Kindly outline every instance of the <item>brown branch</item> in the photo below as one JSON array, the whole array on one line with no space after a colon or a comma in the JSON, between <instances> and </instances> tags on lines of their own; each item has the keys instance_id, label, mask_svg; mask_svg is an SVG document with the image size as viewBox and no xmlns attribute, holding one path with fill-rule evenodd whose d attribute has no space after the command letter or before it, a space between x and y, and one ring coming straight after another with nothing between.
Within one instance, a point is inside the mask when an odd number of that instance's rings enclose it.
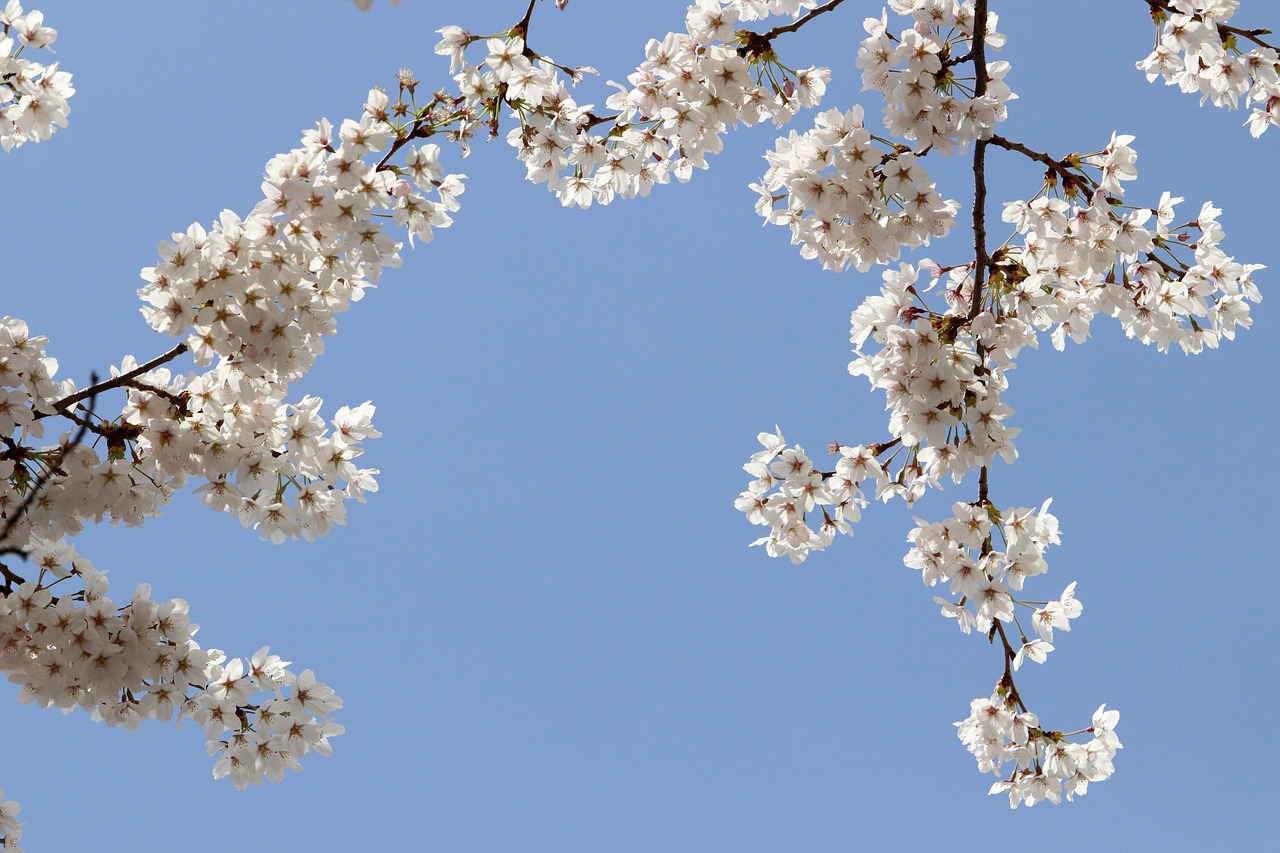
<instances>
[{"instance_id":1,"label":"brown branch","mask_svg":"<svg viewBox=\"0 0 1280 853\"><path fill-rule=\"evenodd\" d=\"M975 194L972 215L974 235L975 260L974 281L971 304L968 316L969 321L975 319L980 311L982 300L985 274L989 259L986 246L985 213L987 190L985 180L985 153L987 141L979 139L975 144L973 163ZM988 78L985 57L985 33L987 22L988 0L977 0L974 13L974 22L971 52L975 71L974 99L982 98L986 93Z\"/></svg>"},{"instance_id":2,"label":"brown branch","mask_svg":"<svg viewBox=\"0 0 1280 853\"><path fill-rule=\"evenodd\" d=\"M1258 28L1246 30L1223 24L1218 24L1217 29L1221 32L1226 32L1232 35L1244 38L1261 46L1275 51L1280 52L1280 47L1270 44L1257 36L1270 35L1272 31L1265 28Z\"/></svg>"},{"instance_id":3,"label":"brown branch","mask_svg":"<svg viewBox=\"0 0 1280 853\"><path fill-rule=\"evenodd\" d=\"M1005 668L1001 683L1008 688L1010 697L1024 713L1029 709L1018 693L1013 677L1011 664L1016 655L1011 646L1004 631L1002 624L998 620L994 620L994 627L999 634L1004 648Z\"/></svg>"},{"instance_id":4,"label":"brown branch","mask_svg":"<svg viewBox=\"0 0 1280 853\"><path fill-rule=\"evenodd\" d=\"M65 410L70 406L84 399L94 397L101 392L128 385L139 376L171 361L188 350L186 343L180 343L169 351L132 370L98 384L95 376L90 386L52 404L53 413L35 413L35 419L40 419L50 414L67 415Z\"/></svg>"},{"instance_id":5,"label":"brown branch","mask_svg":"<svg viewBox=\"0 0 1280 853\"><path fill-rule=\"evenodd\" d=\"M527 42L527 37L528 27L535 4L538 0L529 0L529 4L522 19L512 28L511 32L516 33Z\"/></svg>"},{"instance_id":6,"label":"brown branch","mask_svg":"<svg viewBox=\"0 0 1280 853\"><path fill-rule=\"evenodd\" d=\"M807 23L818 16L834 9L840 5L845 0L832 0L824 5L816 8L807 14L797 19L790 24L777 26L763 33L757 33L746 31L740 33L743 39L743 43L740 53L750 56L757 56L770 49L771 40L782 34L796 32Z\"/></svg>"},{"instance_id":7,"label":"brown branch","mask_svg":"<svg viewBox=\"0 0 1280 853\"><path fill-rule=\"evenodd\" d=\"M1 590L7 594L12 593L15 588L25 582L25 578L12 572L2 563L0 563L0 575L3 579L3 583L0 587Z\"/></svg>"},{"instance_id":8,"label":"brown branch","mask_svg":"<svg viewBox=\"0 0 1280 853\"><path fill-rule=\"evenodd\" d=\"M88 420L81 420L77 431L72 439L61 447L58 454L49 466L36 480L17 509L7 518L3 527L0 531L0 546L7 540L13 528L27 512L39 493L60 468L70 450L82 442L89 428ZM99 387L96 374L91 374L88 398L89 402L88 409L91 416ZM0 555L15 553L25 556L25 550L12 546L0 547ZM12 578L6 569L4 573L6 584L10 584Z\"/></svg>"},{"instance_id":9,"label":"brown branch","mask_svg":"<svg viewBox=\"0 0 1280 853\"><path fill-rule=\"evenodd\" d=\"M807 14L799 18L789 25L778 26L763 34L765 40L770 40L778 35L795 32L811 20L838 7L845 0L831 0L826 4L816 8Z\"/></svg>"},{"instance_id":10,"label":"brown branch","mask_svg":"<svg viewBox=\"0 0 1280 853\"><path fill-rule=\"evenodd\" d=\"M1022 154L1035 161L1047 165L1049 175L1056 176L1069 195L1077 189L1086 192L1091 192L1098 186L1088 175L1073 168L1070 164L1075 155L1066 160L1056 160L1049 155L1030 148L1023 144L1006 139L996 134L985 141L989 144Z\"/></svg>"}]
</instances>

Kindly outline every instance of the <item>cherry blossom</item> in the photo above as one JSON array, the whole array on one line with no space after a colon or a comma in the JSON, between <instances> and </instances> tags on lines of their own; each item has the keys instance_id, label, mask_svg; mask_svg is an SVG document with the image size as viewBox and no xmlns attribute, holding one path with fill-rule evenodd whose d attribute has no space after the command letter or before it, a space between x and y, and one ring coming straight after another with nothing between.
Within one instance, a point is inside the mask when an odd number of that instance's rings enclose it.
<instances>
[{"instance_id":1,"label":"cherry blossom","mask_svg":"<svg viewBox=\"0 0 1280 853\"><path fill-rule=\"evenodd\" d=\"M86 712L95 720L132 731L148 720L191 722L203 731L215 775L243 788L281 779L311 753L329 755L343 701L333 689L264 646L245 658L201 646L185 600L154 601L145 582L126 599L112 599L106 573L78 554L75 537L92 523L138 525L157 515L183 489L272 542L315 540L346 520L346 503L376 493L378 470L359 466L366 442L379 437L371 400L326 414L322 399L298 390L346 313L402 261L401 249L431 242L459 213L467 176L447 170L447 147L465 157L478 134L504 138L534 183L545 184L563 206L583 208L639 196L709 168L732 128L772 122L776 128L813 109L810 127L776 140L755 190L759 216L788 230L802 257L835 272L881 266L880 286L850 312L851 372L884 396L884 433L831 444L825 464L775 431L760 433L736 508L765 533L752 543L796 566L853 532L871 500L916 505L928 491L977 484L941 521L914 520L903 564L919 574L943 617L999 649L1001 674L991 695L973 700L957 736L1013 807L1072 799L1114 772L1119 714L1103 705L1080 732L1048 730L1020 693L1014 677L1028 661L1044 665L1084 610L1071 581L1054 600L1031 598L1062 535L1049 507L1007 506L992 499L995 459L1015 463L1019 430L1005 396L1021 349L1088 341L1095 318L1113 318L1131 340L1192 355L1214 348L1251 326L1260 267L1227 254L1220 210L1207 200L1188 218L1172 190L1136 203L1126 197L1138 176L1135 136L1118 130L1089 152L1051 153L996 133L1014 101L1009 63L986 58L1005 42L986 0L890 0L878 18L866 18L851 68L880 107L874 128L862 103L822 109L832 69L784 63L775 42L840 6L844 0L696 0L678 30L648 41L634 70L592 98L579 94L596 69L560 64L533 48L531 2L522 20L506 31L480 37L457 25L442 28L434 52L448 59L448 84L431 90L402 68L391 91L373 87L355 117L317 123L265 165L260 202L169 234L141 275L141 314L171 349L143 362L130 354L86 385L60 375L48 342L19 318L0 317L0 540L0 666L27 704ZM1156 46L1137 68L1217 107L1252 109L1246 122L1255 138L1280 120L1280 53L1256 30L1235 25L1236 0L1146 0L1157 29ZM72 75L31 58L57 38L40 13L9 0L0 16L0 149L45 141L68 122ZM1026 157L1045 168L1043 181L1001 207L1009 235L997 246L988 234L985 171L987 155ZM939 190L925 163L930 155L972 157L972 241L955 261L946 256L962 205ZM0 802L0 841L13 850L23 836L16 802ZM941 258L901 257L926 245Z\"/></svg>"},{"instance_id":2,"label":"cherry blossom","mask_svg":"<svg viewBox=\"0 0 1280 853\"><path fill-rule=\"evenodd\" d=\"M1280 124L1280 79L1277 75L1280 58L1277 48L1260 38L1270 32L1264 29L1244 29L1228 24L1239 6L1236 0L1148 0L1158 30L1156 47L1136 65L1152 82L1158 77L1188 93L1200 94L1201 102L1236 110L1242 97L1252 109L1246 122L1253 137L1259 137L1271 126Z\"/></svg>"},{"instance_id":3,"label":"cherry blossom","mask_svg":"<svg viewBox=\"0 0 1280 853\"><path fill-rule=\"evenodd\" d=\"M68 99L75 93L70 74L59 70L57 62L46 65L19 54L51 47L57 37L57 31L45 25L43 13L35 10L25 13L18 0L9 0L0 16L0 148L7 152L27 142L37 142L49 139L58 127L67 127L69 111Z\"/></svg>"}]
</instances>

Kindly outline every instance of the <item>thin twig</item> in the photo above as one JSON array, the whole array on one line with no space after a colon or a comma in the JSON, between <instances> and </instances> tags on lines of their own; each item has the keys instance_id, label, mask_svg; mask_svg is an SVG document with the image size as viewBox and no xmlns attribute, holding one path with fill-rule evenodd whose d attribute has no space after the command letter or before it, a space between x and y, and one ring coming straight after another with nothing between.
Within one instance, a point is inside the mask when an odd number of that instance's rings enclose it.
<instances>
[{"instance_id":1,"label":"thin twig","mask_svg":"<svg viewBox=\"0 0 1280 853\"><path fill-rule=\"evenodd\" d=\"M1029 709L1021 698L1016 687L1013 677L1011 664L1016 656L1000 622L996 619L994 626L999 634L1004 648L1005 666L1005 671L1001 682L1008 688L1010 697L1024 713Z\"/></svg>"},{"instance_id":2,"label":"thin twig","mask_svg":"<svg viewBox=\"0 0 1280 853\"><path fill-rule=\"evenodd\" d=\"M995 146L1020 153L1035 161L1047 166L1049 172L1056 176L1069 195L1074 188L1086 192L1093 192L1098 185L1085 173L1072 168L1068 160L1056 160L1048 154L1034 150L1023 144L1006 139L998 135L994 135L985 142ZM1070 155L1074 159L1076 155Z\"/></svg>"}]
</instances>

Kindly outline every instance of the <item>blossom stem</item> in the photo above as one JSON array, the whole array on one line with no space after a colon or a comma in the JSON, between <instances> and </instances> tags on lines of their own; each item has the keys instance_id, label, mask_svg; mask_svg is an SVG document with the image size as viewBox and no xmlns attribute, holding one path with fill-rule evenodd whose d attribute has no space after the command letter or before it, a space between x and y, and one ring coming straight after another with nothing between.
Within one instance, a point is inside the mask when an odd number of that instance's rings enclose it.
<instances>
[{"instance_id":1,"label":"blossom stem","mask_svg":"<svg viewBox=\"0 0 1280 853\"><path fill-rule=\"evenodd\" d=\"M1006 636L1002 623L997 620L993 625L1001 640L1004 650L1004 673L1001 682L1009 691L1009 696L1024 713L1028 708L1021 698L1013 678L1012 663L1016 655Z\"/></svg>"},{"instance_id":2,"label":"blossom stem","mask_svg":"<svg viewBox=\"0 0 1280 853\"><path fill-rule=\"evenodd\" d=\"M1035 161L1042 163L1048 167L1050 172L1059 178L1064 188L1069 188L1073 185L1080 185L1084 176L1072 170L1066 161L1056 160L1049 155L1032 149L1021 143L1008 140L998 135L994 135L985 142L1002 148L1020 153Z\"/></svg>"}]
</instances>

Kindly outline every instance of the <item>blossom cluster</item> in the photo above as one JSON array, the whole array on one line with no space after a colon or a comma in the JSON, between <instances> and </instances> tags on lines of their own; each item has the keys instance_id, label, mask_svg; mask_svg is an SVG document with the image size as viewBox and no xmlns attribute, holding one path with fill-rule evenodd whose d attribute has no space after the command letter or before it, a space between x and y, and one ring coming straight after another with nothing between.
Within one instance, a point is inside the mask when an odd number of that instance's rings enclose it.
<instances>
[{"instance_id":1,"label":"blossom cluster","mask_svg":"<svg viewBox=\"0 0 1280 853\"><path fill-rule=\"evenodd\" d=\"M1074 597L1076 583L1069 584L1057 600L1033 603L1018 599L1027 579L1048 571L1043 555L1049 546L1060 543L1058 520L1048 512L1048 501L1038 510L1017 507L999 511L987 504L955 503L951 519L931 524L918 519L908 538L912 546L904 560L905 566L918 570L925 585L946 585L954 601L937 595L934 600L942 606L942 615L956 620L964 634L976 630L993 639L998 632L1009 668L990 699L974 699L969 718L956 724L958 736L978 762L980 772L1001 775L1004 763L1013 761L1017 770L991 788L991 793L1007 791L1012 807L1044 800L1057 803L1063 790L1069 798L1086 792L1088 782L1105 780L1113 773L1112 758L1121 745L1113 732L1119 713L1098 711L1093 718L1093 739L1085 744L1071 742L1061 733L1041 730L1037 716L1026 708L1010 676L1027 660L1042 664L1053 649L1053 630L1071 631L1070 621L1082 614L1082 604ZM1028 640L1015 613L1019 605L1032 611L1030 618L1037 637ZM1014 652L1004 625L1016 626L1021 634L1019 648ZM995 533L1004 541L1004 551L994 547Z\"/></svg>"},{"instance_id":2,"label":"blossom cluster","mask_svg":"<svg viewBox=\"0 0 1280 853\"><path fill-rule=\"evenodd\" d=\"M78 707L107 724L133 730L145 719L190 718L204 727L211 753L219 756L214 776L230 775L238 787L260 783L264 776L278 782L286 769L300 770L299 758L312 751L329 754L328 739L344 731L327 717L342 701L307 670L297 675L265 646L250 658L228 660L219 650L204 650L192 640L199 626L190 622L185 600L153 601L149 584L139 584L128 604L118 605L110 598L106 575L76 553L66 540L50 541L35 538L27 555L40 572L40 580L24 582L0 596L0 668L20 689L19 700L68 712Z\"/></svg>"},{"instance_id":3,"label":"blossom cluster","mask_svg":"<svg viewBox=\"0 0 1280 853\"><path fill-rule=\"evenodd\" d=\"M965 267L953 270L948 295L952 301L946 312L935 312L923 307L917 287L920 269L929 269L938 277L942 270L926 260L919 269L908 264L884 272L882 294L868 298L851 316L851 337L857 357L848 365L851 374L865 376L873 388L885 391L889 433L911 451L920 476L892 492L910 503L946 475L958 483L966 472L987 465L998 455L1011 464L1018 455L1013 440L1021 430L1005 423L1014 412L1000 397L1009 385L1004 370L1024 345L1035 345L1034 331L1019 319L983 315L969 323L967 291L972 281ZM864 350L871 343L879 349Z\"/></svg>"},{"instance_id":4,"label":"blossom cluster","mask_svg":"<svg viewBox=\"0 0 1280 853\"><path fill-rule=\"evenodd\" d=\"M818 472L801 446L789 447L780 432L762 433L757 437L765 449L754 454L744 469L756 478L734 504L752 523L769 527L771 533L751 544L765 546L770 556L788 556L794 565L804 561L810 551L821 550L830 545L839 532L852 536L851 523L857 523L867 502L861 483L871 480L877 493L889 487L888 475L876 458L881 449L860 446L837 448L840 457L832 473ZM823 513L823 520L816 531L808 526L808 517L816 508Z\"/></svg>"},{"instance_id":5,"label":"blossom cluster","mask_svg":"<svg viewBox=\"0 0 1280 853\"><path fill-rule=\"evenodd\" d=\"M802 257L819 260L824 268L841 272L851 265L861 271L899 257L901 250L927 244L932 237L944 237L954 225L959 202L942 199L919 157L903 147L882 142L864 126L862 107L856 106L845 112L829 110L817 115L813 130L779 139L765 156L770 166L759 184L750 186L760 194L755 210L771 224L788 226Z\"/></svg>"},{"instance_id":6,"label":"blossom cluster","mask_svg":"<svg viewBox=\"0 0 1280 853\"><path fill-rule=\"evenodd\" d=\"M760 196L755 210L769 223L790 227L792 243L801 245L801 257L820 260L824 268L841 271L852 265L860 272L898 258L903 249L913 249L950 233L960 203L942 199L922 162L931 150L946 154L964 150L972 140L990 138L996 123L1006 118L1006 103L1016 97L1003 80L1010 69L1007 61L984 63L984 90L980 95L956 73L960 64L973 62L974 5L953 0L896 0L890 4L896 13L913 18L914 24L896 37L889 31L887 13L863 22L869 36L859 46L857 58L865 89L880 91L885 100L883 124L891 136L915 143L918 150L872 133L865 125L862 106L820 113L809 131L780 139L766 157L770 167L760 182L751 186ZM987 15L983 44L996 48L1005 41L995 29L996 15Z\"/></svg>"},{"instance_id":7,"label":"blossom cluster","mask_svg":"<svg viewBox=\"0 0 1280 853\"><path fill-rule=\"evenodd\" d=\"M1085 189L1070 200L1045 194L1030 201L1006 204L1002 219L1014 225L1023 242L1007 249L1006 287L1001 295L1001 311L1022 316L1040 330L1052 328L1051 342L1061 350L1067 336L1079 343L1087 338L1094 315L1113 315L1128 336L1164 351L1174 344L1189 354L1216 347L1222 339L1234 339L1235 329L1251 326L1249 303L1262 299L1252 275L1264 266L1238 263L1219 248L1225 234L1216 217L1221 211L1207 201L1190 223L1176 223L1176 205L1184 200L1165 192L1155 208L1123 208L1121 182L1136 179L1136 152L1129 146L1132 136L1114 134L1108 147L1079 161L1099 173L1095 179L1080 171L1080 180Z\"/></svg>"},{"instance_id":8,"label":"blossom cluster","mask_svg":"<svg viewBox=\"0 0 1280 853\"><path fill-rule=\"evenodd\" d=\"M315 538L345 520L344 502L376 490L376 469L356 467L364 439L377 438L371 403L342 407L326 422L317 397L287 400L290 387L314 364L341 313L378 283L383 268L399 265L401 244L385 231L395 225L423 243L450 223L465 176L445 174L437 144L409 144L442 131L456 118L446 97L419 109L373 89L360 116L335 127L325 120L303 135L301 146L272 159L266 166L262 201L244 218L227 210L209 228L196 224L160 244L158 263L142 271L143 316L155 330L183 340L167 353L141 365L131 356L85 388L57 376L59 365L21 319L0 317L0 516L2 553L26 559L34 578L7 556L0 564L0 670L21 687L21 700L68 711L78 707L110 725L134 729L145 719L192 720L204 728L216 775L243 787L281 778L311 751L325 756L342 727L328 718L343 701L308 670L297 673L266 648L243 660L200 648L184 601L154 602L145 583L121 606L111 600L105 574L77 554L70 540L89 523L140 524L160 512L175 491L195 479L203 503L237 516L264 539ZM67 75L11 56L3 61L4 81L6 143L48 139L19 120L26 85L66 89ZM38 11L27 14L12 0L3 13L7 51L14 36L27 48L45 47L55 36ZM0 804L0 831L9 850L22 838L13 803ZM168 363L188 353L203 370L176 372ZM417 81L402 71L400 94L411 93ZM49 440L50 424L69 422L72 428ZM113 418L110 395L124 395Z\"/></svg>"},{"instance_id":9,"label":"blossom cluster","mask_svg":"<svg viewBox=\"0 0 1280 853\"><path fill-rule=\"evenodd\" d=\"M27 142L47 140L58 127L66 127L69 113L68 99L74 94L71 74L58 70L58 62L46 65L20 54L29 50L48 49L57 37L57 30L44 25L44 13L34 10L24 13L19 0L9 0L0 15L0 148L6 152Z\"/></svg>"},{"instance_id":10,"label":"blossom cluster","mask_svg":"<svg viewBox=\"0 0 1280 853\"><path fill-rule=\"evenodd\" d=\"M993 134L1010 100L1006 63L986 63L981 90L957 76L958 66L979 60L973 4L939 0L899 0L891 8L915 20L899 37L889 33L887 14L869 21L858 59L865 87L885 94L887 139L866 130L861 108L821 113L811 131L778 140L758 191L757 211L771 223L789 226L802 255L835 270L883 265L951 230L959 204L943 199L920 163L928 153L961 151L972 143L1021 153L1048 167L1043 187L1032 199L1005 204L1003 217L1015 234L988 255L981 230L974 261L946 266L927 259L884 272L882 288L853 311L850 334L856 356L848 368L886 394L888 438L876 444L834 445L835 471L818 471L801 446L786 445L780 431L759 435L763 447L744 468L753 479L734 505L769 533L752 543L798 564L851 530L870 496L916 502L926 490L980 469L979 500L954 505L952 518L933 525L917 520L905 564L920 571L926 585L946 584L952 597L934 599L965 633L1000 634L1007 667L992 699L975 700L971 718L959 724L959 735L985 772L1017 765L991 792L1008 792L1012 806L1069 798L1112 773L1117 714L1099 709L1086 744L1041 729L1019 695L1011 676L1028 660L1042 663L1053 649L1053 630L1066 630L1082 610L1071 583L1053 602L1020 601L1024 580L1048 571L1043 551L1058 540L1057 521L1044 508L996 510L988 497L987 469L997 456L1013 463L1018 429L1007 422L1014 411L1000 399L1019 351L1047 333L1056 348L1087 339L1094 316L1114 316L1128 336L1166 351L1175 345L1190 354L1214 347L1251 323L1249 303L1261 300L1253 275L1262 266L1238 262L1223 251L1219 210L1207 202L1190 222L1177 222L1178 199L1166 191L1155 208L1125 204L1124 186L1138 177L1132 136L1115 134L1103 149L1058 160ZM1235 3L1201 4L1192 23L1174 18L1176 32L1204 32ZM1271 65L1254 57L1252 79L1275 80ZM1003 44L988 14L982 48ZM1028 607L1033 636L1023 634L1015 612ZM1019 643L1008 640L1005 625L1018 626Z\"/></svg>"},{"instance_id":11,"label":"blossom cluster","mask_svg":"<svg viewBox=\"0 0 1280 853\"><path fill-rule=\"evenodd\" d=\"M752 125L768 119L782 125L801 108L815 105L824 95L829 69L812 67L790 72L781 69L771 51L746 51L736 24L782 14L796 17L817 5L811 0L701 0L688 8L685 31L647 42L644 61L605 102L617 114L604 120L574 100L561 75L563 70L574 84L595 70L587 67L569 69L531 51L520 34L486 40L486 56L478 66L467 61L466 48L479 39L457 27L445 27L435 52L450 57L454 78L473 111L502 100L520 122L506 137L526 166L528 180L546 184L564 205L583 207L647 194L654 185L688 180L694 168L707 169L706 157L722 150L724 133L737 124Z\"/></svg>"},{"instance_id":12,"label":"blossom cluster","mask_svg":"<svg viewBox=\"0 0 1280 853\"><path fill-rule=\"evenodd\" d=\"M304 135L301 146L268 162L262 200L244 220L226 210L209 231L197 224L160 245L160 263L143 271L143 312L152 327L173 337L181 336L199 364L217 360L208 372L189 378L154 373L134 384L124 420L142 430L139 440L164 473L178 478L191 473L208 481L199 491L210 506L240 515L245 524L257 527L264 538L313 537L344 521L343 501L376 489L375 470L355 467L362 439L375 436L371 404L339 409L329 433L318 411L321 400L309 397L287 405L282 399L289 385L312 365L336 327L335 314L346 310L379 280L383 266L398 266L400 245L382 230L385 220L407 228L411 239L431 240L434 228L448 227L463 187L460 175L444 175L435 143L409 149L400 173L366 161L398 137L388 120L389 98L383 90L371 90L361 118L345 120L336 131L326 120Z\"/></svg>"},{"instance_id":13,"label":"blossom cluster","mask_svg":"<svg viewBox=\"0 0 1280 853\"><path fill-rule=\"evenodd\" d=\"M918 268L908 264L884 272L881 294L867 298L851 317L851 334L857 356L848 368L886 394L890 440L877 445L835 446L842 458L835 471L827 476L815 502L825 507L851 471L876 481L876 498L886 501L898 496L911 505L946 476L959 483L967 472L987 465L998 456L1011 463L1018 455L1013 440L1021 430L1006 423L1014 411L1000 397L1009 384L1004 372L1024 345L1036 346L1035 330L1017 317L982 314L970 324L965 314L970 278L966 269L954 270L948 291L952 306L940 314L925 308L918 285L922 268L932 271L935 287L943 274L940 268L926 261ZM787 554L795 563L832 542L835 532L847 532L848 513L834 519L825 516L817 533L806 526L811 506L787 501L814 477L808 467L789 472L790 454L804 452L761 433L766 450L754 455L745 468L755 478L736 504L753 523L770 526L770 535L754 544L766 543L771 555ZM851 457L857 461L849 471L842 472L841 464ZM893 449L891 457L883 465L873 459Z\"/></svg>"},{"instance_id":14,"label":"blossom cluster","mask_svg":"<svg viewBox=\"0 0 1280 853\"><path fill-rule=\"evenodd\" d=\"M1106 710L1105 703L1093 714L1091 726L1079 734L1091 734L1090 740L1082 743L1067 740L1068 734L1040 729L1037 715L1021 709L1014 697L999 685L991 697L972 700L970 717L957 723L958 736L977 760L980 770L1003 776L1002 765L1012 762L1016 768L1009 777L993 784L989 793L1008 793L1011 808L1046 801L1058 804L1065 793L1067 800L1086 793L1090 782L1102 781L1112 776L1115 753L1123 747L1114 732L1120 712Z\"/></svg>"},{"instance_id":15,"label":"blossom cluster","mask_svg":"<svg viewBox=\"0 0 1280 853\"><path fill-rule=\"evenodd\" d=\"M951 595L960 597L955 603L938 596L943 616L956 619L961 630L966 634L975 628L981 633L988 633L996 621L1008 623L1015 619L1015 594L1021 591L1027 579L1048 572L1044 554L1049 546L1060 543L1058 520L1048 512L1048 502L1039 509L1010 508L1000 512L987 505L955 503L950 519L930 524L916 518L917 526L907 535L911 546L903 564L919 571L925 586L946 585ZM1047 652L1052 651L1052 629L1070 630L1068 619L1077 617L1083 608L1074 597L1074 583L1068 587L1059 600L1035 610L1032 620L1039 638L1023 644L1011 666L1016 670L1026 658L1042 663ZM1004 540L1004 550L994 549L992 542L994 531Z\"/></svg>"},{"instance_id":16,"label":"blossom cluster","mask_svg":"<svg viewBox=\"0 0 1280 853\"><path fill-rule=\"evenodd\" d=\"M227 210L209 230L196 223L159 245L159 263L142 271L144 314L151 327L172 337L184 336L198 363L207 364L218 356L250 375L286 383L300 377L323 350L323 338L335 332L335 315L346 310L379 280L383 266L399 266L399 244L382 230L387 218L408 229L411 238L431 241L434 227L448 227L463 187L460 175L443 176L439 145L427 144L410 150L403 171L407 178L365 160L395 141L398 130L388 121L389 99L384 90L371 89L360 119L346 119L336 131L326 119L304 135L300 146L267 162L262 199L245 219Z\"/></svg>"},{"instance_id":17,"label":"blossom cluster","mask_svg":"<svg viewBox=\"0 0 1280 853\"><path fill-rule=\"evenodd\" d=\"M109 422L90 410L77 414L60 403L75 386L52 381L57 362L45 354L46 338L30 336L23 321L0 318L0 427L6 437L16 430L39 437L49 415L67 413L105 440L106 452L63 436L61 443L37 450L13 444L0 455L0 511L11 520L8 541L14 548L25 548L33 536L49 540L78 533L87 521L139 524L158 513L191 476L205 481L196 491L207 505L238 516L246 526L256 526L261 536L278 542L287 537L316 538L344 520L343 501L376 491L375 469L358 469L352 461L363 452L360 441L380 435L372 426L372 404L341 408L327 427L316 412L321 400L309 396L292 405L280 401L281 391L265 380L248 377L225 362L195 377L171 376L166 367L140 373L128 359L115 376L131 376L127 401L118 420ZM42 484L36 499L19 518L17 509L38 481Z\"/></svg>"},{"instance_id":18,"label":"blossom cluster","mask_svg":"<svg viewBox=\"0 0 1280 853\"><path fill-rule=\"evenodd\" d=\"M879 18L867 18L863 25L868 34L859 47L856 63L862 72L863 89L882 92L885 100L884 123L890 134L916 142L923 149L933 149L945 154L964 150L970 141L989 137L996 123L1006 118L1006 103L1017 97L1004 81L1010 67L1006 61L985 63L987 82L983 94L975 93L973 86L955 75L956 65L973 59L971 55L975 25L973 3L956 0L890 0L889 5L897 14L913 18L914 25L895 36L889 31L887 11ZM997 48L1005 44L1005 37L996 31L997 15L987 13L983 42L987 48Z\"/></svg>"},{"instance_id":19,"label":"blossom cluster","mask_svg":"<svg viewBox=\"0 0 1280 853\"><path fill-rule=\"evenodd\" d=\"M1243 31L1227 25L1239 6L1238 0L1165 0L1157 17L1158 27L1157 44L1151 53L1137 64L1151 82L1160 77L1169 85L1177 85L1183 92L1201 94L1201 104L1211 101L1215 106L1236 110L1242 97L1253 108L1246 122L1253 137L1259 137L1271 126L1280 124L1280 55L1274 47L1257 41L1257 36L1268 31ZM1241 38L1259 42L1246 51L1241 48Z\"/></svg>"},{"instance_id":20,"label":"blossom cluster","mask_svg":"<svg viewBox=\"0 0 1280 853\"><path fill-rule=\"evenodd\" d=\"M1105 149L1058 164L1068 199L1045 192L1030 200L1007 203L1003 217L1022 239L1005 247L991 260L992 272L975 313L973 264L944 268L929 260L884 271L881 293L870 296L852 313L851 334L856 356L848 368L885 393L891 444L901 444L897 472L887 472L877 491L882 500L899 495L911 503L946 476L958 483L967 472L986 466L997 456L1013 463L1018 429L1006 423L1013 411L1000 397L1009 385L1006 374L1023 346L1038 347L1038 333L1048 331L1055 348L1087 339L1095 315L1114 315L1127 335L1166 351L1174 343L1190 354L1218 344L1251 324L1249 304L1262 298L1252 276L1262 265L1238 263L1219 248L1225 234L1216 218L1220 211L1207 202L1191 223L1175 223L1177 199L1166 192L1156 208L1124 208L1122 183L1136 179L1136 155L1129 136L1115 135ZM805 527L806 505L793 512L776 512L802 484L773 479L760 466L771 461L757 453L745 469L756 478L737 503L753 523L770 526L768 552L800 561L845 529L844 519L822 519L826 534ZM925 294L943 283L946 307L935 311L925 301ZM786 451L766 442L766 454ZM921 272L933 280L923 287Z\"/></svg>"}]
</instances>

